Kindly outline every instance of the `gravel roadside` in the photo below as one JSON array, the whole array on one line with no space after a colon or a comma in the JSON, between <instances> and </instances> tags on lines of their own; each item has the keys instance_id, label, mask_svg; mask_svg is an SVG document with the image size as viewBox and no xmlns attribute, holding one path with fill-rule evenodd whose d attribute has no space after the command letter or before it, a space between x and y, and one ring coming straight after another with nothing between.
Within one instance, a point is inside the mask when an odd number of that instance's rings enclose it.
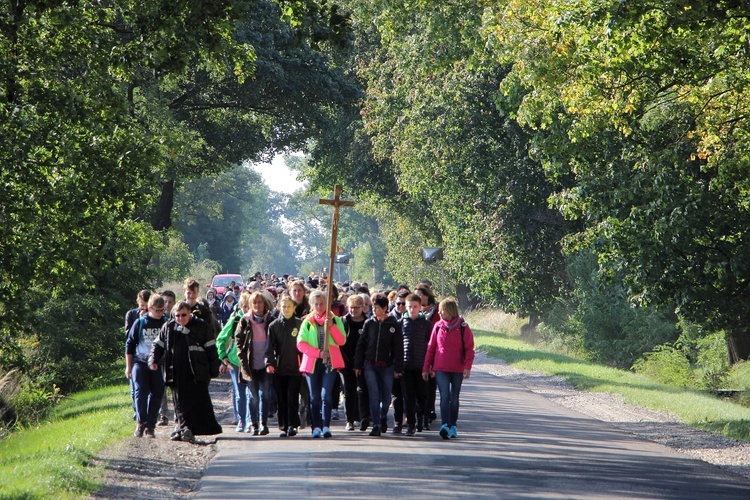
<instances>
[{"instance_id":1,"label":"gravel roadside","mask_svg":"<svg viewBox=\"0 0 750 500\"><path fill-rule=\"evenodd\" d=\"M575 390L561 378L518 370L500 361L488 358L482 353L478 353L473 369L510 380L561 405L593 418L608 422L622 430L637 437L659 443L739 475L750 478L750 443L742 443L711 432L703 431L681 424L676 416L626 404L621 396L604 393L588 393ZM188 497L197 487L202 473L217 451L217 440L215 436L198 438L198 445L169 441L170 426L157 428L156 439L130 438L106 450L95 461L104 468L107 476L104 487L90 498L128 499L143 498L162 499ZM211 382L211 394L218 420L224 427L224 432L235 434L231 422L232 418L231 385L228 376L223 376Z\"/></svg>"}]
</instances>

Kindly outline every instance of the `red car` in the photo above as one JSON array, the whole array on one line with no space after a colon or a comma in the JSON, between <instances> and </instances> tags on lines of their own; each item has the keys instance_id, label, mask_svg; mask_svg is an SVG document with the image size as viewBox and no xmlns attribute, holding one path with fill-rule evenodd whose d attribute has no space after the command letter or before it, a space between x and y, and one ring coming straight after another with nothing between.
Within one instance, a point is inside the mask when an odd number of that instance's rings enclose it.
<instances>
[{"instance_id":1,"label":"red car","mask_svg":"<svg viewBox=\"0 0 750 500\"><path fill-rule=\"evenodd\" d=\"M240 274L216 274L213 278L211 283L206 285L207 288L212 288L216 290L218 294L223 296L226 290L226 288L233 280L235 283L235 285L239 286L241 291L245 290L244 289L244 280Z\"/></svg>"}]
</instances>

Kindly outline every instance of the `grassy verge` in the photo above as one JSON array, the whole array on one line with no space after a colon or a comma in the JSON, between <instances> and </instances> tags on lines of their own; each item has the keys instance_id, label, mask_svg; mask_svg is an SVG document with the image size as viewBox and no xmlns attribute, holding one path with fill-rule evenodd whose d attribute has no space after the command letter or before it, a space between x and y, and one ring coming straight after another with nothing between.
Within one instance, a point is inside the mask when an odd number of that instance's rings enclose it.
<instances>
[{"instance_id":1,"label":"grassy verge","mask_svg":"<svg viewBox=\"0 0 750 500\"><path fill-rule=\"evenodd\" d=\"M7 439L0 442L0 498L28 499L39 498L76 498L84 496L98 489L104 477L104 471L94 465L93 460L101 450L111 444L121 441L132 432L132 413L128 385L117 385L74 394L57 407L49 421L36 427L20 430Z\"/></svg>"},{"instance_id":2,"label":"grassy verge","mask_svg":"<svg viewBox=\"0 0 750 500\"><path fill-rule=\"evenodd\" d=\"M491 357L504 360L508 364L520 369L561 376L578 389L593 392L608 392L622 395L628 403L674 414L689 425L718 432L727 436L750 442L750 408L697 391L691 391L658 383L644 376L627 371L594 364L539 349L518 339L520 324L514 317L491 311L477 311L466 314L466 319L474 331L477 349L485 351Z\"/></svg>"}]
</instances>

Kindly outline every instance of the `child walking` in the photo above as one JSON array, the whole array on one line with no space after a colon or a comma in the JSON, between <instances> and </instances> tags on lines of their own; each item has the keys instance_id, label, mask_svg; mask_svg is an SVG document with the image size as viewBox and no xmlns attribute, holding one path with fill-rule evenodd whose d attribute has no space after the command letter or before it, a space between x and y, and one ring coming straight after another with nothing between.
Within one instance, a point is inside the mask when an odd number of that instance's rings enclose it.
<instances>
[{"instance_id":1,"label":"child walking","mask_svg":"<svg viewBox=\"0 0 750 500\"><path fill-rule=\"evenodd\" d=\"M440 302L438 310L441 319L433 327L421 375L426 382L430 376L435 377L440 395L440 415L442 425L439 432L442 439L457 438L457 423L459 408L459 397L463 378L469 378L475 355L473 333L459 313L456 298L448 297Z\"/></svg>"}]
</instances>

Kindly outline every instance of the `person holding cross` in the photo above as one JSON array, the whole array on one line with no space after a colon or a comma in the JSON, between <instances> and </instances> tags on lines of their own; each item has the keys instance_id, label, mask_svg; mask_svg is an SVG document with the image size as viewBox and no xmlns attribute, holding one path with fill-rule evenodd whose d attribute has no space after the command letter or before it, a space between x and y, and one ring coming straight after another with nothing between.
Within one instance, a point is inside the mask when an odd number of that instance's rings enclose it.
<instances>
[{"instance_id":1,"label":"person holding cross","mask_svg":"<svg viewBox=\"0 0 750 500\"><path fill-rule=\"evenodd\" d=\"M332 405L332 391L335 380L339 375L338 370L344 368L345 364L340 348L346 341L345 329L341 319L330 312L325 292L316 289L309 295L313 310L303 321L297 341L297 348L303 354L299 372L305 373L309 392L309 410L312 423L312 438L330 438L332 434L330 428Z\"/></svg>"}]
</instances>

